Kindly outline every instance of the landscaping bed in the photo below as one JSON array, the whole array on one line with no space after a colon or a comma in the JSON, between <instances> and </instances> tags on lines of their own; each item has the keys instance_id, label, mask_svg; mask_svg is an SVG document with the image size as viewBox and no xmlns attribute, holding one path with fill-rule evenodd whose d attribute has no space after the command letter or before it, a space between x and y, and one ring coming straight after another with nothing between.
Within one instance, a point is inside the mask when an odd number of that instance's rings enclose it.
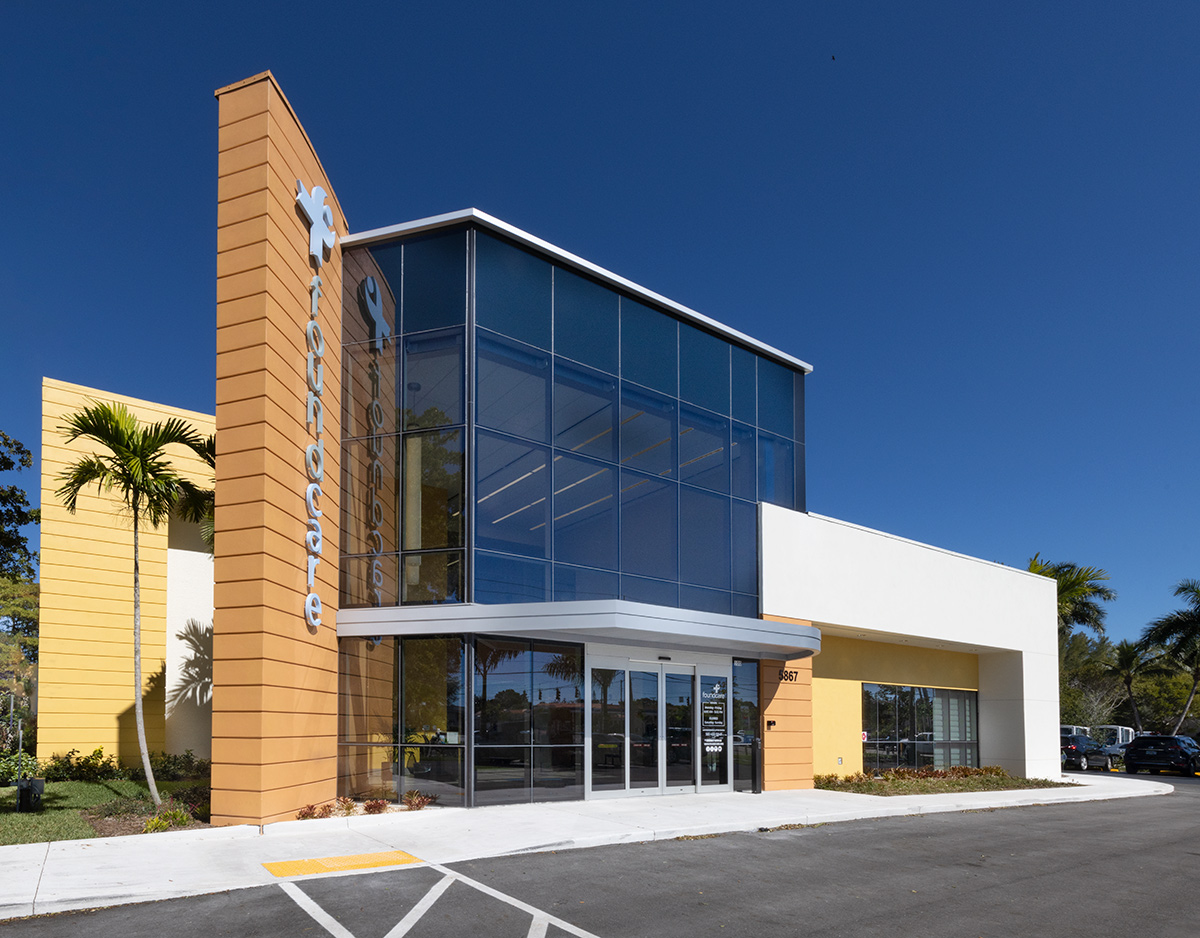
<instances>
[{"instance_id":1,"label":"landscaping bed","mask_svg":"<svg viewBox=\"0 0 1200 938\"><path fill-rule=\"evenodd\" d=\"M1075 787L1074 783L1057 782L1046 779L1031 779L1013 776L998 766L987 766L979 768L958 766L942 770L897 768L879 774L859 772L841 776L835 774L814 776L814 788L883 796L934 794L956 792L1015 790Z\"/></svg>"}]
</instances>

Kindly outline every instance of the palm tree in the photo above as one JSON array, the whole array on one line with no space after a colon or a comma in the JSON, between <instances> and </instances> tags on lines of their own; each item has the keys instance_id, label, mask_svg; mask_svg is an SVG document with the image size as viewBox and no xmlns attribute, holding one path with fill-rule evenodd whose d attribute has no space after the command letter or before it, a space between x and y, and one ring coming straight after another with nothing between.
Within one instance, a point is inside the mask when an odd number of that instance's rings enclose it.
<instances>
[{"instance_id":1,"label":"palm tree","mask_svg":"<svg viewBox=\"0 0 1200 938\"><path fill-rule=\"evenodd\" d=\"M86 487L95 485L98 493L116 491L130 513L133 533L133 575L134 703L136 728L143 766L154 805L161 804L150 763L144 728L141 656L141 618L139 556L139 533L144 522L155 528L168 519L184 487L183 481L170 463L164 451L167 446L177 444L190 448L203 458L205 440L179 417L143 427L124 405L94 402L68 417L62 430L69 442L82 438L97 444L108 452L83 456L57 477L62 486L55 492L70 513L75 514L79 493Z\"/></svg>"},{"instance_id":2,"label":"palm tree","mask_svg":"<svg viewBox=\"0 0 1200 938\"><path fill-rule=\"evenodd\" d=\"M1141 643L1128 640L1123 640L1112 648L1113 656L1111 661L1101 666L1101 673L1107 677L1115 677L1123 682L1130 701L1135 732L1140 734L1142 730L1141 720L1133 687L1134 680L1140 677L1162 676L1175 673L1175 669L1163 663L1162 657Z\"/></svg>"},{"instance_id":3,"label":"palm tree","mask_svg":"<svg viewBox=\"0 0 1200 938\"><path fill-rule=\"evenodd\" d=\"M1171 660L1192 677L1192 689L1171 734L1177 734L1192 705L1200 680L1200 580L1186 579L1178 583L1173 592L1176 597L1185 597L1188 604L1186 608L1174 611L1149 623L1143 632L1140 642L1144 649L1156 645L1163 646Z\"/></svg>"},{"instance_id":4,"label":"palm tree","mask_svg":"<svg viewBox=\"0 0 1200 938\"><path fill-rule=\"evenodd\" d=\"M1115 600L1117 595L1115 591L1101 584L1110 578L1104 569L1093 567L1080 567L1069 562L1052 563L1042 560L1039 553L1029 560L1028 571L1056 579L1057 584L1058 628L1060 640L1069 635L1075 625L1088 628L1098 635L1104 635L1104 620L1106 611L1099 603Z\"/></svg>"},{"instance_id":5,"label":"palm tree","mask_svg":"<svg viewBox=\"0 0 1200 938\"><path fill-rule=\"evenodd\" d=\"M211 556L214 550L215 524L215 488L204 488L196 485L188 480L180 480L181 491L176 509L184 520L199 524L201 537ZM215 435L210 435L202 441L202 447L196 452L205 462L213 474L215 487L215 464L216 458Z\"/></svg>"}]
</instances>

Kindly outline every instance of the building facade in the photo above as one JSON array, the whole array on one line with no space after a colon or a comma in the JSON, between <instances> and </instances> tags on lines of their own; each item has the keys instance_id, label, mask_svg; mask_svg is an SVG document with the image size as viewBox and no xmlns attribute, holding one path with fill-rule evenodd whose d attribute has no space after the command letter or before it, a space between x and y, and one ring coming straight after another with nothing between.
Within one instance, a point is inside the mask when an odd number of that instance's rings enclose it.
<instances>
[{"instance_id":1,"label":"building facade","mask_svg":"<svg viewBox=\"0 0 1200 938\"><path fill-rule=\"evenodd\" d=\"M398 798L415 789L461 805L811 786L813 774L899 766L999 763L1020 774L1057 775L1055 605L1052 581L807 512L803 394L810 365L474 209L352 235L312 146L274 79L267 73L219 91L216 548L213 569L211 728L214 820L265 823L338 795ZM44 626L43 661L57 652ZM42 679L43 712L54 693Z\"/></svg>"}]
</instances>

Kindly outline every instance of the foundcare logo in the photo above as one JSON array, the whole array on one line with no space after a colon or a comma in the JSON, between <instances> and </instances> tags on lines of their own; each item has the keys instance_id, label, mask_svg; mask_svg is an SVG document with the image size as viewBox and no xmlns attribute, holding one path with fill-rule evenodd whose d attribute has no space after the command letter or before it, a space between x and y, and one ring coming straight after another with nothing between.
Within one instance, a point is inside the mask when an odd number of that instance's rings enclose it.
<instances>
[{"instance_id":1,"label":"foundcare logo","mask_svg":"<svg viewBox=\"0 0 1200 938\"><path fill-rule=\"evenodd\" d=\"M324 476L323 404L325 339L317 319L322 282L319 272L327 253L331 252L336 241L331 208L324 204L328 194L319 186L314 186L310 194L298 179L296 201L309 224L309 255L318 272L311 278L309 319L305 328L307 351L306 381L307 385L306 426L312 429L314 440L305 447L305 464L308 481L304 495L307 517L305 544L307 555L307 594L304 601L304 615L308 628L315 632L321 624L322 603L316 588L315 574L323 550L322 511L319 504Z\"/></svg>"},{"instance_id":2,"label":"foundcare logo","mask_svg":"<svg viewBox=\"0 0 1200 938\"><path fill-rule=\"evenodd\" d=\"M384 509L380 494L383 488L383 468L382 459L385 412L380 400L380 378L379 355L383 352L392 331L385 318L379 285L373 276L368 276L359 284L357 297L361 312L371 329L371 361L367 370L370 386L370 399L366 408L368 434L366 442L369 458L367 481L367 542L372 559L369 573L371 602L376 606L382 605L384 578L382 566L383 542L382 529Z\"/></svg>"}]
</instances>

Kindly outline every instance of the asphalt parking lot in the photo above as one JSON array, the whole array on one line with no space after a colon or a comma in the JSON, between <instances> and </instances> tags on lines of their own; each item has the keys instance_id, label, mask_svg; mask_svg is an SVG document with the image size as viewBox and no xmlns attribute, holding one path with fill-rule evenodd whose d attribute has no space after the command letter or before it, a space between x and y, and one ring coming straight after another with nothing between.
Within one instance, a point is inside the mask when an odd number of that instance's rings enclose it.
<instances>
[{"instance_id":1,"label":"asphalt parking lot","mask_svg":"<svg viewBox=\"0 0 1200 938\"><path fill-rule=\"evenodd\" d=\"M805 828L493 858L441 867L429 865L353 875L310 878L198 897L1 922L1 935L107 938L222 936L336 936L340 938L438 938L578 935L610 938L694 936L699 933L749 937L917 934L938 936L1089 935L1115 933L1194 937L1199 929L1191 902L1198 856L1195 819L1200 805L1200 778L1163 777L1177 786L1175 794L1159 797L856 821Z\"/></svg>"}]
</instances>

